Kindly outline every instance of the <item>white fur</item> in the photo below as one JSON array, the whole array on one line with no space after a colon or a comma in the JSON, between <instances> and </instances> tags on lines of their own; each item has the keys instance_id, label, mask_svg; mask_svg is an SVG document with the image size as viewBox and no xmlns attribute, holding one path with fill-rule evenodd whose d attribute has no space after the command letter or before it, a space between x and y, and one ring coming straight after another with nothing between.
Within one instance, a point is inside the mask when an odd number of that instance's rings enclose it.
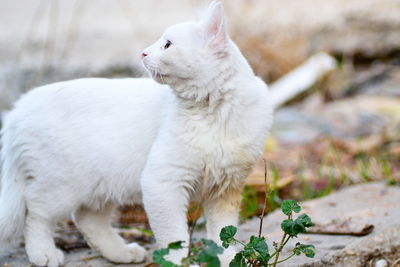
<instances>
[{"instance_id":1,"label":"white fur","mask_svg":"<svg viewBox=\"0 0 400 267\"><path fill-rule=\"evenodd\" d=\"M82 79L52 84L32 90L17 102L14 109L5 117L1 141L2 179L0 201L0 240L2 244L24 230L27 253L31 262L40 266L59 266L63 260L61 251L57 250L52 239L52 226L58 220L71 214L90 245L111 261L120 262L141 262L146 252L136 244L126 245L110 226L110 218L115 205L143 202L158 244L163 247L170 242L189 239L186 216L189 201L203 199L207 221L208 237L219 242L219 230L225 225L236 225L243 183L262 153L268 130L272 121L266 86L253 72L239 50L226 33L222 4L213 1L203 21L179 24L169 28L157 42L145 50L144 66L158 83L148 79ZM231 248L220 258L226 267L234 252ZM187 253L184 249L170 256L176 262ZM167 39L173 43L168 49L164 48Z\"/></svg>"}]
</instances>

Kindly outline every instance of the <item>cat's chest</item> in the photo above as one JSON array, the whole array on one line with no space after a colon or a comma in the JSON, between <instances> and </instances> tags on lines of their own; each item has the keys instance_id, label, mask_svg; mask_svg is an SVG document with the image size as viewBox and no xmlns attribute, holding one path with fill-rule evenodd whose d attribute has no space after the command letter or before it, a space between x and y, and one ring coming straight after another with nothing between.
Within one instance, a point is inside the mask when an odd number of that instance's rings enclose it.
<instances>
[{"instance_id":1,"label":"cat's chest","mask_svg":"<svg viewBox=\"0 0 400 267\"><path fill-rule=\"evenodd\" d=\"M247 139L219 137L212 136L202 141L206 142L201 146L196 147L192 152L190 157L193 165L197 163L199 167L197 175L195 173L195 177L200 180L199 186L201 187L201 190L194 190L197 192L207 192L210 197L219 195L224 193L227 188L241 188L245 180L250 173L255 163L261 155L262 150L253 145L251 141Z\"/></svg>"},{"instance_id":2,"label":"cat's chest","mask_svg":"<svg viewBox=\"0 0 400 267\"><path fill-rule=\"evenodd\" d=\"M248 168L258 158L260 149L258 148L259 138L248 132L246 128L238 122L236 123L223 123L191 122L186 125L178 135L179 142L186 151L187 156L196 161L209 166L216 170L218 169L226 173L230 172L234 172L241 168Z\"/></svg>"}]
</instances>

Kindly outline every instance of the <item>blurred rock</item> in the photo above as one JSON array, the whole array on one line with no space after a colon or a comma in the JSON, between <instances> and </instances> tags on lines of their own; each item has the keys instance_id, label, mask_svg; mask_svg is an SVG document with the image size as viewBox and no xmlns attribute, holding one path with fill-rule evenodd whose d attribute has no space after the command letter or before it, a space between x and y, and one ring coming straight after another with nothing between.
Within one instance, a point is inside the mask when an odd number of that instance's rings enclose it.
<instances>
[{"instance_id":1,"label":"blurred rock","mask_svg":"<svg viewBox=\"0 0 400 267\"><path fill-rule=\"evenodd\" d=\"M400 10L398 3L388 0L377 2L369 2L363 7L348 12L344 12L340 23L333 23L320 28L319 31L312 32L310 44L312 50L319 50L329 51L337 55L352 58L357 61L368 61L377 58L385 58L389 57L398 50L398 45L400 42L400 18L391 15ZM387 16L380 14L379 10L385 9Z\"/></svg>"},{"instance_id":2,"label":"blurred rock","mask_svg":"<svg viewBox=\"0 0 400 267\"><path fill-rule=\"evenodd\" d=\"M374 95L394 97L400 97L400 67L393 67L386 70L381 73L381 74L374 77L368 82L364 83L363 86L360 86L359 94Z\"/></svg>"},{"instance_id":3,"label":"blurred rock","mask_svg":"<svg viewBox=\"0 0 400 267\"><path fill-rule=\"evenodd\" d=\"M294 2L290 0L273 1L267 2L260 0L247 1L233 0L228 2L231 26L234 38L247 56L258 74L265 78L269 82L278 78L294 68L315 52L324 51L343 59L343 63L348 63L356 65L367 65L378 60L388 61L393 59L398 62L399 56L400 30L400 6L397 0L366 0L362 1L354 0L341 0L323 1L303 0ZM241 17L245 11L247 20L236 19Z\"/></svg>"},{"instance_id":4,"label":"blurred rock","mask_svg":"<svg viewBox=\"0 0 400 267\"><path fill-rule=\"evenodd\" d=\"M329 135L338 138L352 138L382 133L389 128L395 132L391 136L400 135L399 129L393 126L400 122L400 99L396 98L373 96L364 96L360 95L352 98L348 98L324 104L321 102L318 104L307 102L303 105L298 105L294 107L285 107L276 111L272 133L276 137L281 140L291 143L302 143L309 142L323 135ZM308 103L313 106L307 106Z\"/></svg>"},{"instance_id":5,"label":"blurred rock","mask_svg":"<svg viewBox=\"0 0 400 267\"><path fill-rule=\"evenodd\" d=\"M383 259L378 260L375 264L375 267L387 267L388 265L387 261Z\"/></svg>"},{"instance_id":6,"label":"blurred rock","mask_svg":"<svg viewBox=\"0 0 400 267\"><path fill-rule=\"evenodd\" d=\"M272 129L272 135L273 135L280 140L290 143L307 143L312 141L324 134L328 134L332 131L330 125L314 114L308 113L303 111L298 108L294 107L286 107L282 108L275 112L273 128Z\"/></svg>"}]
</instances>

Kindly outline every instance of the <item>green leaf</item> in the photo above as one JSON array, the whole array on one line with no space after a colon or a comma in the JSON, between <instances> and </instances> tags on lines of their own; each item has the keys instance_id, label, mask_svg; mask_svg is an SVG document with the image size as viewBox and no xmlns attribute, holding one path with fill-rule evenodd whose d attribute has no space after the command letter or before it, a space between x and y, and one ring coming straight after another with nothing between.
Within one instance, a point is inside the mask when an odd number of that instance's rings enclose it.
<instances>
[{"instance_id":1,"label":"green leaf","mask_svg":"<svg viewBox=\"0 0 400 267\"><path fill-rule=\"evenodd\" d=\"M193 255L197 255L200 251L200 248L196 246L192 246L192 253Z\"/></svg>"},{"instance_id":2,"label":"green leaf","mask_svg":"<svg viewBox=\"0 0 400 267\"><path fill-rule=\"evenodd\" d=\"M251 257L254 257L262 263L267 263L270 258L270 257L267 244L264 237L261 237L251 236L249 243L245 245L245 252L246 254L250 253L250 249L254 250L256 253Z\"/></svg>"},{"instance_id":3,"label":"green leaf","mask_svg":"<svg viewBox=\"0 0 400 267\"><path fill-rule=\"evenodd\" d=\"M182 244L186 241L177 241L169 244L168 245L168 249L179 249L183 248Z\"/></svg>"},{"instance_id":4,"label":"green leaf","mask_svg":"<svg viewBox=\"0 0 400 267\"><path fill-rule=\"evenodd\" d=\"M281 209L282 211L285 215L289 215L293 211L297 213L301 211L301 208L296 201L292 200L284 200L282 203Z\"/></svg>"},{"instance_id":5,"label":"green leaf","mask_svg":"<svg viewBox=\"0 0 400 267\"><path fill-rule=\"evenodd\" d=\"M305 231L305 227L301 224L296 223L296 221L294 221L291 219L287 220L285 220L281 223L281 227L283 231L287 234L292 237L296 237L299 233L301 233Z\"/></svg>"},{"instance_id":6,"label":"green leaf","mask_svg":"<svg viewBox=\"0 0 400 267\"><path fill-rule=\"evenodd\" d=\"M155 250L153 253L153 254L152 258L154 262L158 264L162 267L182 267L181 265L173 264L175 263L165 260L165 258L164 257L169 254L169 249L167 248L161 248L163 249Z\"/></svg>"},{"instance_id":7,"label":"green leaf","mask_svg":"<svg viewBox=\"0 0 400 267\"><path fill-rule=\"evenodd\" d=\"M296 220L297 221L303 225L303 226L307 228L313 226L313 224L310 217L306 214L303 214L299 216Z\"/></svg>"},{"instance_id":8,"label":"green leaf","mask_svg":"<svg viewBox=\"0 0 400 267\"><path fill-rule=\"evenodd\" d=\"M220 262L218 256L209 254L204 251L199 254L198 261L200 263L205 263L207 267L220 267Z\"/></svg>"},{"instance_id":9,"label":"green leaf","mask_svg":"<svg viewBox=\"0 0 400 267\"><path fill-rule=\"evenodd\" d=\"M244 250L240 253L244 259L251 260L251 261L256 260L263 264L267 264L270 257L267 244L264 237L261 237L251 236L249 242L244 246Z\"/></svg>"},{"instance_id":10,"label":"green leaf","mask_svg":"<svg viewBox=\"0 0 400 267\"><path fill-rule=\"evenodd\" d=\"M224 248L228 248L231 243L232 243L234 239L234 235L236 234L237 230L237 228L231 225L232 226L227 226L221 229L220 236L220 240L223 242L222 245Z\"/></svg>"},{"instance_id":11,"label":"green leaf","mask_svg":"<svg viewBox=\"0 0 400 267\"><path fill-rule=\"evenodd\" d=\"M224 250L223 248L217 245L214 241L206 239L201 239L201 243L204 245L203 250L204 251L209 254L212 255L217 256L218 254L222 254Z\"/></svg>"},{"instance_id":12,"label":"green leaf","mask_svg":"<svg viewBox=\"0 0 400 267\"><path fill-rule=\"evenodd\" d=\"M293 221L292 219L285 220L281 223L281 227L284 232L289 235L293 237L295 237L300 233L304 233L306 230L306 228L311 227L313 224L310 217L306 214L302 214L302 215L297 218L297 219Z\"/></svg>"},{"instance_id":13,"label":"green leaf","mask_svg":"<svg viewBox=\"0 0 400 267\"><path fill-rule=\"evenodd\" d=\"M218 254L222 254L223 252L223 248L217 245L214 241L205 239L201 239L201 241L200 241L203 245L204 246L198 257L198 262L201 263L206 263L206 267L220 267L220 262L218 258Z\"/></svg>"},{"instance_id":14,"label":"green leaf","mask_svg":"<svg viewBox=\"0 0 400 267\"><path fill-rule=\"evenodd\" d=\"M287 219L289 220L284 220L281 224L281 228L284 232L290 236L297 236L297 235L299 231L296 229L295 228L295 222L291 219Z\"/></svg>"},{"instance_id":15,"label":"green leaf","mask_svg":"<svg viewBox=\"0 0 400 267\"><path fill-rule=\"evenodd\" d=\"M294 252L296 255L300 255L302 252L306 257L313 258L315 255L316 249L314 245L306 245L299 243L297 243L295 249L294 247Z\"/></svg>"},{"instance_id":16,"label":"green leaf","mask_svg":"<svg viewBox=\"0 0 400 267\"><path fill-rule=\"evenodd\" d=\"M238 252L240 253L237 253L230 263L229 266L230 267L246 267L246 262L242 252Z\"/></svg>"},{"instance_id":17,"label":"green leaf","mask_svg":"<svg viewBox=\"0 0 400 267\"><path fill-rule=\"evenodd\" d=\"M160 264L160 265L166 261L164 258L165 256L169 254L169 249L167 248L161 248L163 249L156 250L153 252L152 259L155 263Z\"/></svg>"}]
</instances>

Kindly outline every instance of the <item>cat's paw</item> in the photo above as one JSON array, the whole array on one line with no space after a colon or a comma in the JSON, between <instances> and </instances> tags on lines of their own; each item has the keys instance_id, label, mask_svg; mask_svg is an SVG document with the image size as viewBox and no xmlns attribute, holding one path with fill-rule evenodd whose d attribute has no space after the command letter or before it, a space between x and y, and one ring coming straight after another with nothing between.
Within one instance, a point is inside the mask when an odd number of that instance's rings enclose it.
<instances>
[{"instance_id":1,"label":"cat's paw","mask_svg":"<svg viewBox=\"0 0 400 267\"><path fill-rule=\"evenodd\" d=\"M139 245L135 243L131 243L126 246L129 248L129 251L132 258L131 262L140 263L140 262L144 262L146 254L146 250L142 247Z\"/></svg>"},{"instance_id":2,"label":"cat's paw","mask_svg":"<svg viewBox=\"0 0 400 267\"><path fill-rule=\"evenodd\" d=\"M58 249L54 248L51 249L43 250L38 251L34 253L30 253L30 255L28 255L29 259L30 262L37 266L57 267L63 264L64 260L64 256L62 251Z\"/></svg>"},{"instance_id":3,"label":"cat's paw","mask_svg":"<svg viewBox=\"0 0 400 267\"><path fill-rule=\"evenodd\" d=\"M114 251L116 253L109 254L105 257L109 260L113 262L122 263L140 263L144 261L145 259L146 254L146 250L142 247L139 245L135 243L131 243L127 245L122 250Z\"/></svg>"}]
</instances>

